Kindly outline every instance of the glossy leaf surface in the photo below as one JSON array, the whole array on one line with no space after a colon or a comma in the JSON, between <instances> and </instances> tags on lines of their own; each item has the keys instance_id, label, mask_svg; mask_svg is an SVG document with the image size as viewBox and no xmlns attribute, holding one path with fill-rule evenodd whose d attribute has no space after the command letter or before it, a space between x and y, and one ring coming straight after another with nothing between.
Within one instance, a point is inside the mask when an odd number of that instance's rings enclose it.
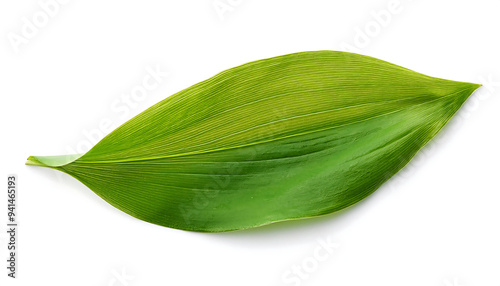
<instances>
[{"instance_id":1,"label":"glossy leaf surface","mask_svg":"<svg viewBox=\"0 0 500 286\"><path fill-rule=\"evenodd\" d=\"M366 197L404 166L447 122L479 85L434 78L373 58L356 54L330 51L318 51L292 54L253 62L230 69L173 95L151 107L116 129L83 155L61 156L31 156L26 164L55 168L76 178L113 206L139 219L169 227L195 231L216 232L248 228L283 220L316 216L340 210Z\"/></svg>"}]
</instances>

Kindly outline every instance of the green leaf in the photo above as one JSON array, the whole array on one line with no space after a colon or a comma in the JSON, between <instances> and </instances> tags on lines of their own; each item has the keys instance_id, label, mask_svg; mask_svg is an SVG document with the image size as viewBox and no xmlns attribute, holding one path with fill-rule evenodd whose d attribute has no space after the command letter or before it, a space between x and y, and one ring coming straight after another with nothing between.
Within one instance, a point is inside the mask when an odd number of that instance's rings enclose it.
<instances>
[{"instance_id":1,"label":"green leaf","mask_svg":"<svg viewBox=\"0 0 500 286\"><path fill-rule=\"evenodd\" d=\"M316 51L292 54L256 61L230 69L175 94L156 104L116 129L83 155L29 157L26 164L55 168L76 178L113 206L137 218L163 226L193 231L216 232L249 228L284 220L317 216L340 210L365 198L404 166L450 119L470 95L481 85L434 78L374 58L350 53L330 51Z\"/></svg>"}]
</instances>

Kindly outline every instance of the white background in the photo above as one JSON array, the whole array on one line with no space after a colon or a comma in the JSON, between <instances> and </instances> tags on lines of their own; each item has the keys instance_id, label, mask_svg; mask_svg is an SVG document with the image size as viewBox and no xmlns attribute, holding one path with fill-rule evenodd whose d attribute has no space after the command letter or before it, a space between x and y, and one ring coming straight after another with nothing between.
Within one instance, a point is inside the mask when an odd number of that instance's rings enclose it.
<instances>
[{"instance_id":1,"label":"white background","mask_svg":"<svg viewBox=\"0 0 500 286\"><path fill-rule=\"evenodd\" d=\"M214 0L196 1L70 1L50 7L49 17L38 1L2 1L0 5L0 24L1 166L1 181L5 186L7 173L19 175L18 219L19 223L19 279L6 278L7 238L3 225L0 235L0 285L299 285L440 285L447 286L500 285L500 189L499 185L500 61L500 2L491 0L463 1L370 0L358 1L246 1ZM254 60L300 51L325 49L358 51L433 76L483 84L440 135L405 169L367 199L346 210L320 218L281 223L250 230L218 234L195 233L160 227L133 218L110 206L73 178L52 170L23 165L28 155L61 155L87 148L98 138L135 115L161 99L228 68ZM140 86L149 69L158 69L164 74L144 96L129 97ZM1 222L7 221L5 190L0 203ZM331 253L324 251L319 241L329 241L339 244ZM295 267L304 273L302 278L291 272ZM314 254L321 251L321 262ZM26 21L36 26L31 31Z\"/></svg>"}]
</instances>

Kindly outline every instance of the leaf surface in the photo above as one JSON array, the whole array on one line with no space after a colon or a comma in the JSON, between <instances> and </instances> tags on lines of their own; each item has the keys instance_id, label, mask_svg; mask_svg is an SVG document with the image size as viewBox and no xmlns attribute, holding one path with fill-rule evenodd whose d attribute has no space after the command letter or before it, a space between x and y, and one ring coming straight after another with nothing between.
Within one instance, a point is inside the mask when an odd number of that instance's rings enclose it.
<instances>
[{"instance_id":1,"label":"leaf surface","mask_svg":"<svg viewBox=\"0 0 500 286\"><path fill-rule=\"evenodd\" d=\"M284 220L316 216L333 212L354 204L369 195L405 165L449 120L479 85L430 77L375 58L350 53L330 51L316 51L292 54L256 61L230 69L179 92L156 104L119 127L99 142L86 154L58 156L30 156L26 164L53 168L73 176L115 207L137 218L163 226L193 231L216 232L249 228Z\"/></svg>"}]
</instances>

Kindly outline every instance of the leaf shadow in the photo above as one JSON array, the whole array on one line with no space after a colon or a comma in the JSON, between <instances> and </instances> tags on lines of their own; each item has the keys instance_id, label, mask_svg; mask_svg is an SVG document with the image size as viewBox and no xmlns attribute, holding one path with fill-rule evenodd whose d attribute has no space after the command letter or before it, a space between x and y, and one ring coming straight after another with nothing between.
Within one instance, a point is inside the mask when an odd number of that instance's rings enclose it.
<instances>
[{"instance_id":1,"label":"leaf shadow","mask_svg":"<svg viewBox=\"0 0 500 286\"><path fill-rule=\"evenodd\" d=\"M343 209L332 213L314 217L277 222L253 228L219 233L195 233L205 239L215 240L224 244L229 245L239 248L275 248L284 247L291 244L309 243L319 238L331 236L333 239L339 233L362 216L365 208L377 195L373 194L355 204Z\"/></svg>"}]
</instances>

